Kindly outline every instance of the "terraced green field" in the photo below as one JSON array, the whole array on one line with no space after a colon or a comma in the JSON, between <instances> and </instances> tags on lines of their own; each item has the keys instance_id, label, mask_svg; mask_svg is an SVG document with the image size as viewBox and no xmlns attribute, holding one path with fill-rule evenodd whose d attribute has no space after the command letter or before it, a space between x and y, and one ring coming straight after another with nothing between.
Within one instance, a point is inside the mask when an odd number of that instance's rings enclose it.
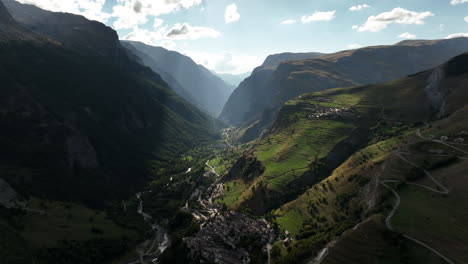
<instances>
[{"instance_id":1,"label":"terraced green field","mask_svg":"<svg viewBox=\"0 0 468 264\"><path fill-rule=\"evenodd\" d=\"M315 224L321 224L317 220L321 217L325 218L327 223L331 223L335 224L340 222L342 217L349 217L344 213L351 214L353 209L349 207L350 204L355 207L359 207L361 205L350 203L353 198L358 199L360 188L364 185L370 182L373 177L381 171L378 165L390 157L392 151L400 144L400 139L393 138L388 140L377 143L357 152L353 155L342 165L333 172L331 176L316 185L298 198L292 202L285 205L275 211L276 221L283 230L287 230L295 235L301 233L306 225L310 225L311 220ZM311 207L316 208L311 211Z\"/></svg>"},{"instance_id":2,"label":"terraced green field","mask_svg":"<svg viewBox=\"0 0 468 264\"><path fill-rule=\"evenodd\" d=\"M351 122L330 120L313 120L301 119L287 129L277 133L275 133L263 140L255 150L254 154L262 163L266 168L264 176L269 188L275 191L280 191L283 186L285 186L306 171L313 162L326 156L332 150L333 146L345 139L352 131L355 127Z\"/></svg>"}]
</instances>

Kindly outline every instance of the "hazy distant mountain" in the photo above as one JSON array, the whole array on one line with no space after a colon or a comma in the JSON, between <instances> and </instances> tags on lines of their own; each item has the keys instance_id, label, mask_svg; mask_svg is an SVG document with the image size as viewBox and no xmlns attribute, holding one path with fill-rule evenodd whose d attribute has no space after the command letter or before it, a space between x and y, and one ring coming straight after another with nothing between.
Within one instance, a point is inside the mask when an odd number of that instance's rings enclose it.
<instances>
[{"instance_id":1,"label":"hazy distant mountain","mask_svg":"<svg viewBox=\"0 0 468 264\"><path fill-rule=\"evenodd\" d=\"M260 105L269 105L268 97L262 98L262 93L256 93L257 89L261 89L266 86L277 66L284 62L291 60L315 58L324 55L321 53L282 53L268 56L262 65L254 69L251 75L240 83L229 99L220 117L220 119L228 122L234 125L239 125L250 118L255 118L252 116L244 119L244 116L249 112L250 103L255 103L252 101L261 101ZM239 102L243 99L248 100L244 102Z\"/></svg>"},{"instance_id":2,"label":"hazy distant mountain","mask_svg":"<svg viewBox=\"0 0 468 264\"><path fill-rule=\"evenodd\" d=\"M197 106L209 113L216 116L220 113L232 90L229 84L228 84L218 77L202 66L197 64L190 58L177 52L167 50L161 47L150 46L139 42L127 41L123 41L125 46L131 45L141 52L140 57L143 63L157 72L161 72L162 77L169 83L178 82L179 86L174 86L176 91L182 96ZM146 54L141 57L141 53Z\"/></svg>"},{"instance_id":3,"label":"hazy distant mountain","mask_svg":"<svg viewBox=\"0 0 468 264\"><path fill-rule=\"evenodd\" d=\"M351 86L376 83L391 80L432 68L442 63L452 57L460 54L468 50L468 38L460 38L447 40L425 41L420 40L410 41L404 41L395 45L370 47L324 55L315 59L290 61L281 64L275 69L268 69L269 63L265 62L266 65L255 70L253 75L244 81L233 93L220 116L221 119L235 125L243 124L248 126L254 124L250 132L254 136L258 135L261 130L271 124L272 117L284 102L301 94L338 87ZM270 60L274 66L278 61ZM255 123L259 119L260 123Z\"/></svg>"},{"instance_id":4,"label":"hazy distant mountain","mask_svg":"<svg viewBox=\"0 0 468 264\"><path fill-rule=\"evenodd\" d=\"M251 73L249 72L245 73L239 74L236 75L232 74L222 74L216 73L217 77L218 76L226 82L231 85L234 86L234 89L245 79L250 76Z\"/></svg>"}]
</instances>

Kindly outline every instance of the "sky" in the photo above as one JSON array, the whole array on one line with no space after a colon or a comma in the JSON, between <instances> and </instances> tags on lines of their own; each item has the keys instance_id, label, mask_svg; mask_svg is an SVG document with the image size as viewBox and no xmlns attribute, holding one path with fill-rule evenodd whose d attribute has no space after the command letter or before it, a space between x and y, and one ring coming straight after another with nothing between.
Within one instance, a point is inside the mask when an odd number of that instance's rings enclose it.
<instances>
[{"instance_id":1,"label":"sky","mask_svg":"<svg viewBox=\"0 0 468 264\"><path fill-rule=\"evenodd\" d=\"M238 74L251 71L254 67L259 66L268 55L285 52L322 52L327 53L373 45L393 44L406 39L437 39L468 36L468 0L17 0L17 1L36 5L44 9L79 14L104 23L117 31L121 39L140 41L150 45L159 46L185 54L211 70L220 73Z\"/></svg>"}]
</instances>

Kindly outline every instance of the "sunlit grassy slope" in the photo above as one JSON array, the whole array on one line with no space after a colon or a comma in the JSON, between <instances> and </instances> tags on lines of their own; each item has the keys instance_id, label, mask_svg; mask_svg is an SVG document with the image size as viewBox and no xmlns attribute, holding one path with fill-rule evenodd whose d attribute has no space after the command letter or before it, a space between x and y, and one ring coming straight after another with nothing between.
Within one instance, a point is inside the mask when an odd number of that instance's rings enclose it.
<instances>
[{"instance_id":1,"label":"sunlit grassy slope","mask_svg":"<svg viewBox=\"0 0 468 264\"><path fill-rule=\"evenodd\" d=\"M226 192L226 200L231 201L236 198L236 203L227 203L232 209L247 204L257 210L248 200L255 200L261 189L265 196L290 196L287 188L300 181L304 181L309 185L321 180L320 169L331 170L345 160L353 151L358 149L373 139L377 140L381 137L389 137L385 134L397 134L417 122L428 120L432 114L421 89L425 84L425 79L429 73L424 73L418 76L380 85L334 89L323 92L304 95L287 102L281 110L271 133L257 142L250 152L266 169L260 177L250 182L246 182L238 179L236 192ZM242 185L244 190L238 190Z\"/></svg>"},{"instance_id":2,"label":"sunlit grassy slope","mask_svg":"<svg viewBox=\"0 0 468 264\"><path fill-rule=\"evenodd\" d=\"M462 176L467 167L466 158L455 159L455 163L447 165L452 159L440 157L409 157L415 164L428 169L453 191L447 195L438 195L405 185L408 182L436 187L427 177L415 178L416 168L400 159L397 154L403 151L414 153L442 150L450 157L465 154L450 147L420 138L417 132L421 128L423 135L436 137L447 136L453 141L468 131L467 92L467 74L449 72L450 65L468 63L464 55L453 60L443 67L442 78L432 86L428 85L434 75L432 71L425 72L402 79L379 85L335 89L323 92L303 95L286 103L282 108L271 132L258 141L246 155L256 158L265 169L261 175L254 179L242 177L231 179L227 182L228 190L225 195L226 205L234 209L249 208L254 212L270 212L267 216L279 225L281 230L292 232L294 239L290 247L286 249L276 242L273 252L276 263L290 263L316 255L324 246L361 222L366 221L355 230L347 232L339 239L324 263L338 263L347 259L352 263L440 263L441 259L415 243L404 239L398 233L411 234L448 255L456 263L463 263L468 251L466 240L467 223L463 206L466 177ZM402 204L393 220L396 232L387 231L383 221L395 202L394 196L380 185L380 180L397 180L403 182L394 186L401 192ZM433 97L428 97L428 90L434 87L443 95L444 101L437 102ZM369 241L356 243L364 237L368 237ZM433 172L434 166L441 167Z\"/></svg>"}]
</instances>

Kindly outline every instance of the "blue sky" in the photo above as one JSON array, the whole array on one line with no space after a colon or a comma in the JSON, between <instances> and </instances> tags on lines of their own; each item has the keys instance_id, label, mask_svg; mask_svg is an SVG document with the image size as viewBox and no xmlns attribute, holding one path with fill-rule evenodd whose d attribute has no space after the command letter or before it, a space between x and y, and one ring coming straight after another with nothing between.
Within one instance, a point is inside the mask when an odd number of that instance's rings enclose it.
<instances>
[{"instance_id":1,"label":"blue sky","mask_svg":"<svg viewBox=\"0 0 468 264\"><path fill-rule=\"evenodd\" d=\"M20 2L33 3L45 9L83 14L91 19L97 19L116 29L122 39L138 40L153 45L158 45L184 53L214 71L226 73L239 73L247 71L260 64L267 55L282 52L331 52L363 46L386 44L393 44L406 38L429 39L438 39L461 33L468 35L468 0L291 0L122 0L20 0Z\"/></svg>"}]
</instances>

